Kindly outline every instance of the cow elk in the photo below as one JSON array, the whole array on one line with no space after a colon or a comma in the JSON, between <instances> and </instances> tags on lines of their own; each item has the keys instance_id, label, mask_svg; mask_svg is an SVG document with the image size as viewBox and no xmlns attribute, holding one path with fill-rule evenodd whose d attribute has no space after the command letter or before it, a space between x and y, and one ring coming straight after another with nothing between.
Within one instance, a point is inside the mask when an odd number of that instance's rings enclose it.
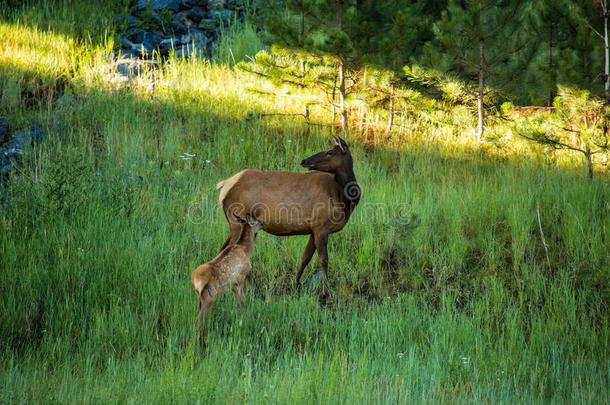
<instances>
[{"instance_id":1,"label":"cow elk","mask_svg":"<svg viewBox=\"0 0 610 405\"><path fill-rule=\"evenodd\" d=\"M334 146L330 149L318 153L303 160L301 166L313 172L307 173L246 169L221 182L216 187L221 190L219 200L229 224L229 234L221 249L228 247L240 238L240 224L234 220L235 215L242 217L250 215L260 219L264 223L263 230L276 236L310 235L298 269L296 280L298 286L303 271L310 261L316 249L322 270L322 298L327 296L327 272L328 262L327 245L329 235L343 229L360 199L361 191L354 174L352 157L348 146L343 139L334 137Z\"/></svg>"},{"instance_id":2,"label":"cow elk","mask_svg":"<svg viewBox=\"0 0 610 405\"><path fill-rule=\"evenodd\" d=\"M234 243L222 250L213 260L201 265L194 270L191 276L191 281L198 297L198 307L195 322L195 331L198 332L198 324L201 324L201 330L203 334L205 318L210 307L215 301L218 295L231 286L234 296L234 305L238 300L242 310L245 304L244 291L244 283L251 271L250 258L257 232L264 227L262 223L250 215L245 215L244 217L234 216L235 221L240 224L239 233Z\"/></svg>"}]
</instances>

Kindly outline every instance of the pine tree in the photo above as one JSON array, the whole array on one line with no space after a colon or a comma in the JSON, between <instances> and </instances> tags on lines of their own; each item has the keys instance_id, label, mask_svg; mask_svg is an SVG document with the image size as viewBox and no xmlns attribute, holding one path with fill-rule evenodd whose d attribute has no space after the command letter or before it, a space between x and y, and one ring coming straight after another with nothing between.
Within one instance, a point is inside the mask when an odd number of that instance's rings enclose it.
<instances>
[{"instance_id":1,"label":"pine tree","mask_svg":"<svg viewBox=\"0 0 610 405\"><path fill-rule=\"evenodd\" d=\"M388 122L386 128L387 134L393 126L395 113L403 93L403 84L401 80L402 68L421 51L423 44L433 38L432 23L438 16L433 16L429 3L426 7L420 2L409 0L365 0L358 3L359 32L355 36L355 50L366 70L362 88L364 97L374 106L388 108Z\"/></svg>"},{"instance_id":2,"label":"pine tree","mask_svg":"<svg viewBox=\"0 0 610 405\"><path fill-rule=\"evenodd\" d=\"M536 117L517 124L515 128L517 134L534 142L548 146L552 150L566 150L580 153L584 156L589 179L593 177L593 155L607 153L610 149L610 137L605 118L609 112L609 108L604 101L591 95L590 91L558 86L559 93L554 102L556 113L546 117Z\"/></svg>"},{"instance_id":3,"label":"pine tree","mask_svg":"<svg viewBox=\"0 0 610 405\"><path fill-rule=\"evenodd\" d=\"M603 64L604 68L601 82L602 81L604 90L604 94L606 102L610 102L610 53L608 27L608 19L610 15L608 0L593 0L588 2L580 1L575 2L571 5L571 9L575 11L574 15L580 22L588 27L592 31L599 42L602 46L603 52Z\"/></svg>"},{"instance_id":4,"label":"pine tree","mask_svg":"<svg viewBox=\"0 0 610 405\"><path fill-rule=\"evenodd\" d=\"M347 108L346 101L351 89L347 85L347 71L354 60L354 49L350 35L354 30L355 14L356 16L356 0L287 0L284 9L279 11L277 2L267 1L264 8L268 16L265 21L268 42L301 53L304 63L308 55L319 58L324 57L326 61L332 61L337 71L337 90L339 97L338 103L333 99L329 103L340 108L342 130L346 133L348 124ZM323 85L328 86L329 82Z\"/></svg>"},{"instance_id":5,"label":"pine tree","mask_svg":"<svg viewBox=\"0 0 610 405\"><path fill-rule=\"evenodd\" d=\"M593 0L573 0L569 2L568 15L564 28L567 32L565 46L560 50L558 63L561 68L558 73L558 82L571 85L590 90L595 93L603 90L599 78L602 67L602 52L600 48L601 41L596 40L594 32L589 28L588 24L597 27L601 26L601 22Z\"/></svg>"},{"instance_id":6,"label":"pine tree","mask_svg":"<svg viewBox=\"0 0 610 405\"><path fill-rule=\"evenodd\" d=\"M546 95L546 104L551 107L557 91L558 77L561 67L558 62L560 50L564 47L567 34L566 23L568 7L566 0L540 0L526 5L524 12L526 27L532 42L538 51L529 67L528 92L532 94L531 98L538 99L536 93L542 90Z\"/></svg>"},{"instance_id":7,"label":"pine tree","mask_svg":"<svg viewBox=\"0 0 610 405\"><path fill-rule=\"evenodd\" d=\"M439 69L447 69L470 83L476 83L475 90L464 89L476 97L478 119L476 136L478 142L482 139L485 128L485 99L491 91L487 88L502 87L514 79L518 73L518 69L510 69L517 53L524 49L526 42L523 36L519 19L524 4L524 0L465 0L461 1L451 0L446 11L442 12L442 17L436 25L437 41L428 44L427 55L427 63L433 63L432 67Z\"/></svg>"}]
</instances>

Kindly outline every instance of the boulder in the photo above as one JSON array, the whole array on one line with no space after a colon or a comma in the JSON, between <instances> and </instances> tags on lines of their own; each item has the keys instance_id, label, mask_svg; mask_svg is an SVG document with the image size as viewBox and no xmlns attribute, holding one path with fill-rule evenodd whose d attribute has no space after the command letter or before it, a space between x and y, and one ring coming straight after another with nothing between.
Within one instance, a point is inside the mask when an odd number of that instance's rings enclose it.
<instances>
[{"instance_id":1,"label":"boulder","mask_svg":"<svg viewBox=\"0 0 610 405\"><path fill-rule=\"evenodd\" d=\"M169 37L167 37L160 41L159 45L159 49L161 53L161 54L166 55L172 49L174 49L180 46L181 44L180 38L173 36Z\"/></svg>"},{"instance_id":2,"label":"boulder","mask_svg":"<svg viewBox=\"0 0 610 405\"><path fill-rule=\"evenodd\" d=\"M172 19L172 25L176 33L180 34L184 34L188 32L188 29L194 25L193 21L188 18L188 11L182 11L175 14Z\"/></svg>"},{"instance_id":3,"label":"boulder","mask_svg":"<svg viewBox=\"0 0 610 405\"><path fill-rule=\"evenodd\" d=\"M216 21L217 22L224 21L222 22L227 22L230 20L231 16L231 12L232 11L224 9L226 10L219 10L221 11L215 10L210 10L208 14L210 18Z\"/></svg>"},{"instance_id":4,"label":"boulder","mask_svg":"<svg viewBox=\"0 0 610 405\"><path fill-rule=\"evenodd\" d=\"M194 28L190 28L189 32L187 36L187 41L182 42L184 43L199 42L207 43L206 44L211 41L205 34L204 31Z\"/></svg>"},{"instance_id":5,"label":"boulder","mask_svg":"<svg viewBox=\"0 0 610 405\"><path fill-rule=\"evenodd\" d=\"M75 102L75 98L73 94L68 93L64 93L62 96L57 99L57 105L61 107L72 104Z\"/></svg>"},{"instance_id":6,"label":"boulder","mask_svg":"<svg viewBox=\"0 0 610 405\"><path fill-rule=\"evenodd\" d=\"M149 4L152 9L155 10L166 8L176 11L180 10L180 6L181 0L138 0L138 9L141 10L145 9Z\"/></svg>"},{"instance_id":7,"label":"boulder","mask_svg":"<svg viewBox=\"0 0 610 405\"><path fill-rule=\"evenodd\" d=\"M227 3L227 1L225 0L210 0L208 3L210 8L217 9L222 9L226 7Z\"/></svg>"},{"instance_id":8,"label":"boulder","mask_svg":"<svg viewBox=\"0 0 610 405\"><path fill-rule=\"evenodd\" d=\"M180 10L185 10L190 9L197 6L204 8L208 8L208 0L182 0L180 6Z\"/></svg>"},{"instance_id":9,"label":"boulder","mask_svg":"<svg viewBox=\"0 0 610 405\"><path fill-rule=\"evenodd\" d=\"M116 69L118 73L122 76L129 78L133 78L138 76L142 71L142 65L138 59L134 59L129 56L127 57L123 57L117 61Z\"/></svg>"},{"instance_id":10,"label":"boulder","mask_svg":"<svg viewBox=\"0 0 610 405\"><path fill-rule=\"evenodd\" d=\"M175 50L175 56L179 58L183 57L186 59L195 56L201 57L207 54L207 50L206 43L200 42L197 42L185 45L180 47Z\"/></svg>"},{"instance_id":11,"label":"boulder","mask_svg":"<svg viewBox=\"0 0 610 405\"><path fill-rule=\"evenodd\" d=\"M215 33L218 29L218 24L216 20L210 18L206 18L200 21L199 27L203 29L206 32L211 33L209 32Z\"/></svg>"},{"instance_id":12,"label":"boulder","mask_svg":"<svg viewBox=\"0 0 610 405\"><path fill-rule=\"evenodd\" d=\"M187 17L195 23L198 24L202 19L206 17L206 10L198 6L196 6L187 11Z\"/></svg>"},{"instance_id":13,"label":"boulder","mask_svg":"<svg viewBox=\"0 0 610 405\"><path fill-rule=\"evenodd\" d=\"M37 127L33 127L29 129L15 132L9 141L0 147L0 174L4 176L19 167L19 161L25 150L31 143L38 143L42 141L45 135L43 130Z\"/></svg>"},{"instance_id":14,"label":"boulder","mask_svg":"<svg viewBox=\"0 0 610 405\"><path fill-rule=\"evenodd\" d=\"M159 43L164 39L161 35L141 30L139 30L130 35L130 40L135 44L143 44L147 51L150 53L155 49L159 47Z\"/></svg>"}]
</instances>

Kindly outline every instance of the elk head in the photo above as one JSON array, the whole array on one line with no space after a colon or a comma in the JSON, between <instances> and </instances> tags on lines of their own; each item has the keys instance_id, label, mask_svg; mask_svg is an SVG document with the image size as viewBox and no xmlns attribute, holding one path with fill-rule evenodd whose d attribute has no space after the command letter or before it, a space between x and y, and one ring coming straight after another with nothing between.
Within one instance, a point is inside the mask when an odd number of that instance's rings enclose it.
<instances>
[{"instance_id":1,"label":"elk head","mask_svg":"<svg viewBox=\"0 0 610 405\"><path fill-rule=\"evenodd\" d=\"M332 173L341 173L353 171L353 162L351 154L347 145L343 139L333 136L334 141L335 143L333 147L325 151L320 152L302 160L300 165L306 169Z\"/></svg>"}]
</instances>

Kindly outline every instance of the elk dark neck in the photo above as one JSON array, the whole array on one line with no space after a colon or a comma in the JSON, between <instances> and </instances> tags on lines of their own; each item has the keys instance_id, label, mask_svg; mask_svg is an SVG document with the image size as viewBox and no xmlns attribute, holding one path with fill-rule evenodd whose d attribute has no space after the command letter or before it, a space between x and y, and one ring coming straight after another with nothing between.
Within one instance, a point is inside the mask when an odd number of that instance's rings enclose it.
<instances>
[{"instance_id":1,"label":"elk dark neck","mask_svg":"<svg viewBox=\"0 0 610 405\"><path fill-rule=\"evenodd\" d=\"M351 212L358 203L360 198L361 191L352 168L348 170L344 171L335 173L334 180L339 185L341 192L342 198L346 205L347 210Z\"/></svg>"}]
</instances>

